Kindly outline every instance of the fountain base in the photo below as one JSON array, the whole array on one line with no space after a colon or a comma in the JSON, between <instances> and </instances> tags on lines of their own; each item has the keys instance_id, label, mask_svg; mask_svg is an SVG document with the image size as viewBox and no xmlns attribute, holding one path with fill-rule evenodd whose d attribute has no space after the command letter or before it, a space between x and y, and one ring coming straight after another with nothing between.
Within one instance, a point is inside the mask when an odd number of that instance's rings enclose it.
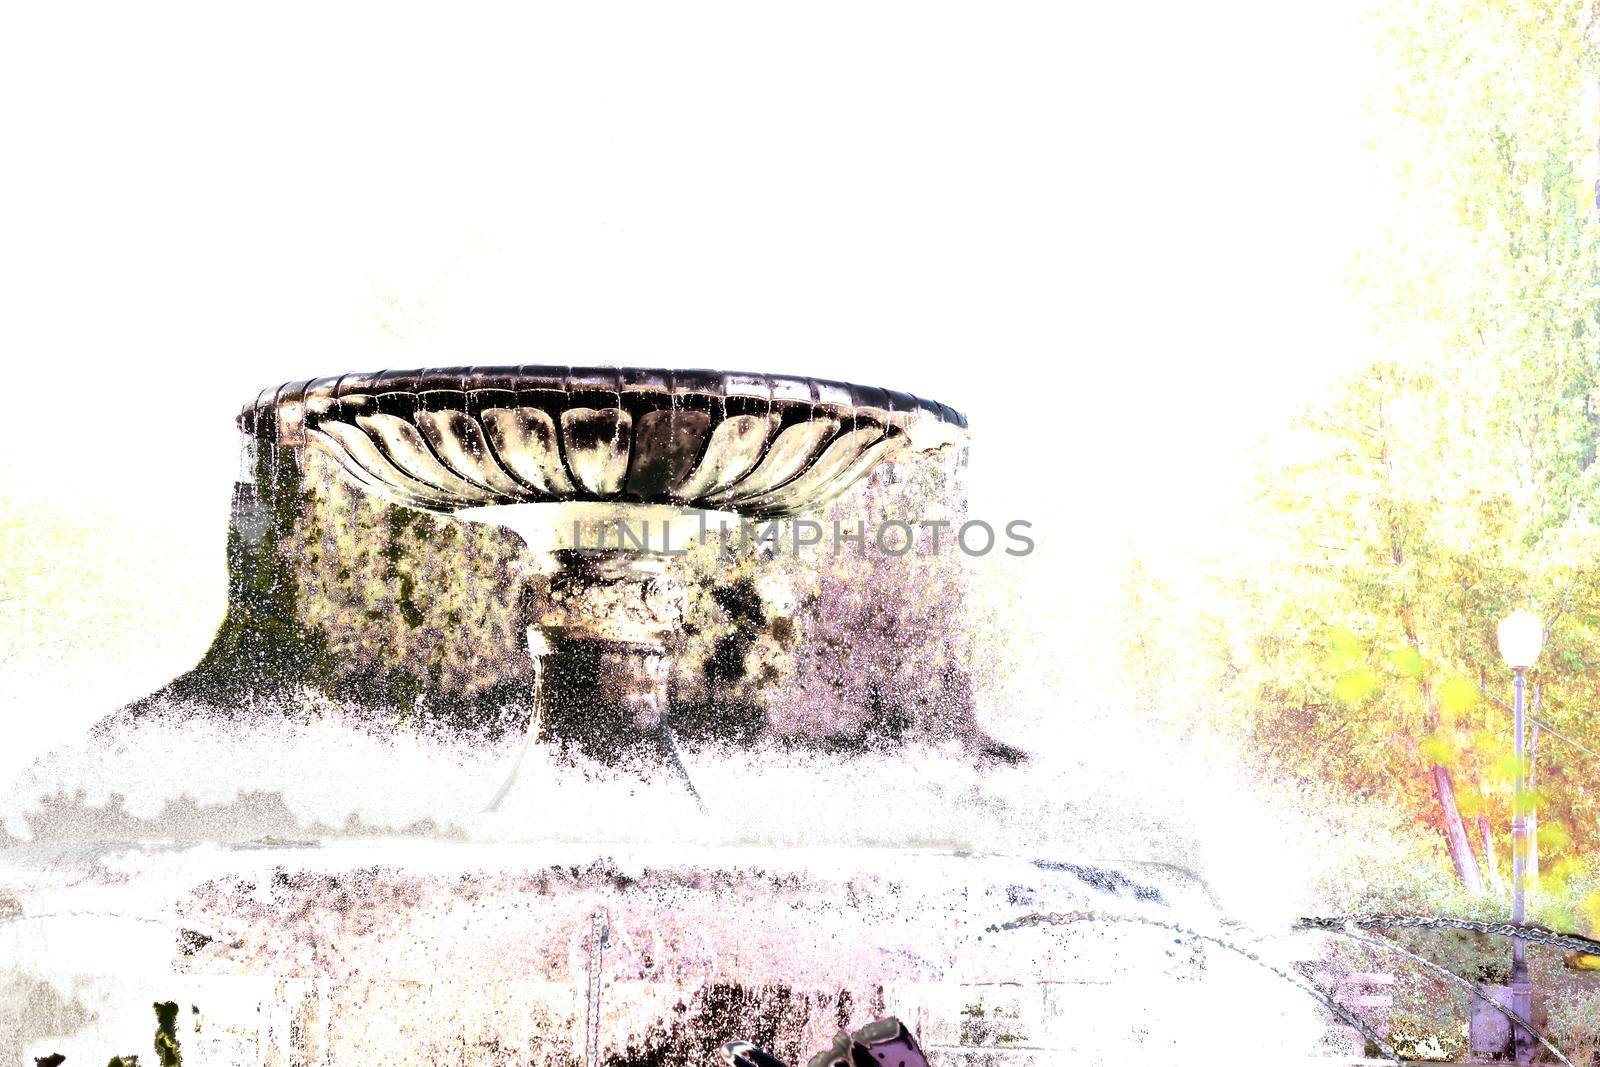
<instances>
[{"instance_id":1,"label":"fountain base","mask_svg":"<svg viewBox=\"0 0 1600 1067\"><path fill-rule=\"evenodd\" d=\"M1089 909L1157 915L1206 907L1194 886L1146 865L1092 867L897 849L607 848L347 840L304 846L127 850L112 864L116 875L61 881L67 855L37 849L14 857L0 886L33 921L0 927L0 947L19 977L73 990L85 1015L76 1023L31 1018L16 1053L96 1062L148 1046L152 1002L180 1003L184 1063L711 1063L725 1041L746 1037L795 1063L828 1044L836 1031L892 1013L905 1020L935 1062L1046 1063L1110 1050L1147 1025L1157 996L1168 1020L1185 1005L1207 1012L1238 995L1228 963L1144 927L995 929L1018 914Z\"/></svg>"}]
</instances>

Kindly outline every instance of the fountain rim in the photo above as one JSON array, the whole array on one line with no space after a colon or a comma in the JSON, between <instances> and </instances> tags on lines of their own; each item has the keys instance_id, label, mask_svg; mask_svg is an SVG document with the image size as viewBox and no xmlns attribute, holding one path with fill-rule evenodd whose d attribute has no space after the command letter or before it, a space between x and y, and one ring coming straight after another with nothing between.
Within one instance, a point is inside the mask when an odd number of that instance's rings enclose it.
<instances>
[{"instance_id":1,"label":"fountain rim","mask_svg":"<svg viewBox=\"0 0 1600 1067\"><path fill-rule=\"evenodd\" d=\"M824 379L736 372L505 365L354 373L289 382L263 391L237 417L245 437L271 447L330 452L349 481L364 490L422 510L449 513L474 505L576 499L676 503L754 515L789 514L837 495L894 451L934 453L963 447L969 437L964 416L947 406L906 393Z\"/></svg>"},{"instance_id":2,"label":"fountain rim","mask_svg":"<svg viewBox=\"0 0 1600 1067\"><path fill-rule=\"evenodd\" d=\"M262 440L282 440L282 412L292 408L301 416L317 404L332 405L348 397L406 395L416 398L456 395L526 396L535 404L563 396L574 405L594 406L601 397L614 396L615 401L598 407L627 407L627 402L700 397L768 404L771 408L809 406L814 409L883 411L892 422L933 422L963 434L969 429L966 415L940 402L901 391L829 379L757 372L594 365L582 366L504 364L360 372L288 381L262 390L242 408L235 422L241 431Z\"/></svg>"}]
</instances>

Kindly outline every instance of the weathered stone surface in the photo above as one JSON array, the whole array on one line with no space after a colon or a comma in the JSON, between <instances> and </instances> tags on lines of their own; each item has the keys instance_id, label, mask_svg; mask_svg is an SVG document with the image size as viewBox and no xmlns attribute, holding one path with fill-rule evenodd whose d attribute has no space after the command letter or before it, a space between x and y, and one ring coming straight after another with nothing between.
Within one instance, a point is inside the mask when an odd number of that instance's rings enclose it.
<instances>
[{"instance_id":1,"label":"weathered stone surface","mask_svg":"<svg viewBox=\"0 0 1600 1067\"><path fill-rule=\"evenodd\" d=\"M240 429L265 442L326 452L351 482L378 496L422 509L439 511L525 501L610 500L678 504L752 514L792 514L839 495L879 464L904 451L929 451L955 446L964 438L965 418L948 407L904 393L819 379L710 371L505 366L360 373L289 383L264 392L239 415Z\"/></svg>"}]
</instances>

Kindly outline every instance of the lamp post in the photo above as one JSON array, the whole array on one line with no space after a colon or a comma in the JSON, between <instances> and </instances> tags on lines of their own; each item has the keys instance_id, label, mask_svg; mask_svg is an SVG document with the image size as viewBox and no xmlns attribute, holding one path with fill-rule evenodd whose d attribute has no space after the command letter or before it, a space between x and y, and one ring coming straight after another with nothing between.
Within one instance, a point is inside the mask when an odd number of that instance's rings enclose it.
<instances>
[{"instance_id":1,"label":"lamp post","mask_svg":"<svg viewBox=\"0 0 1600 1067\"><path fill-rule=\"evenodd\" d=\"M1525 671L1533 665L1542 647L1543 629L1541 621L1529 611L1518 609L1499 622L1497 637L1501 655L1514 672L1515 686L1514 713L1514 763L1512 838L1513 883L1512 920L1514 925L1521 926L1525 920L1525 862L1527 838L1524 737ZM1513 957L1511 977L1511 1009L1518 1016L1531 1021L1532 993L1524 938L1513 938ZM1513 1024L1513 1049L1515 1062L1532 1063L1533 1036L1526 1028Z\"/></svg>"}]
</instances>

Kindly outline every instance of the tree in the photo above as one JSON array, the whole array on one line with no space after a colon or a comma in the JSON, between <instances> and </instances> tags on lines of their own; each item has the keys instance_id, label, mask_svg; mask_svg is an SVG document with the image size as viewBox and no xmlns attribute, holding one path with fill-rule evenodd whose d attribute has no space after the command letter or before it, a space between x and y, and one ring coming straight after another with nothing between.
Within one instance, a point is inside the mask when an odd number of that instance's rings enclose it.
<instances>
[{"instance_id":1,"label":"tree","mask_svg":"<svg viewBox=\"0 0 1600 1067\"><path fill-rule=\"evenodd\" d=\"M1262 475L1256 519L1268 563L1241 560L1228 609L1253 639L1223 654L1238 706L1269 756L1298 770L1403 801L1443 834L1463 886L1481 888L1480 868L1463 817L1505 823L1509 814L1509 716L1496 698L1507 676L1493 643L1494 622L1513 606L1530 606L1549 622L1548 648L1537 668L1545 718L1569 736L1598 749L1600 582L1600 236L1586 159L1597 138L1595 11L1587 4L1540 0L1491 5L1425 0L1375 14L1383 74L1372 96L1374 180L1384 206L1357 266L1357 288L1372 311L1369 357L1293 429L1282 434ZM1594 846L1595 800L1569 773L1578 751L1546 743L1541 758L1541 842L1573 856ZM1574 868L1559 861L1545 871L1558 880Z\"/></svg>"}]
</instances>

